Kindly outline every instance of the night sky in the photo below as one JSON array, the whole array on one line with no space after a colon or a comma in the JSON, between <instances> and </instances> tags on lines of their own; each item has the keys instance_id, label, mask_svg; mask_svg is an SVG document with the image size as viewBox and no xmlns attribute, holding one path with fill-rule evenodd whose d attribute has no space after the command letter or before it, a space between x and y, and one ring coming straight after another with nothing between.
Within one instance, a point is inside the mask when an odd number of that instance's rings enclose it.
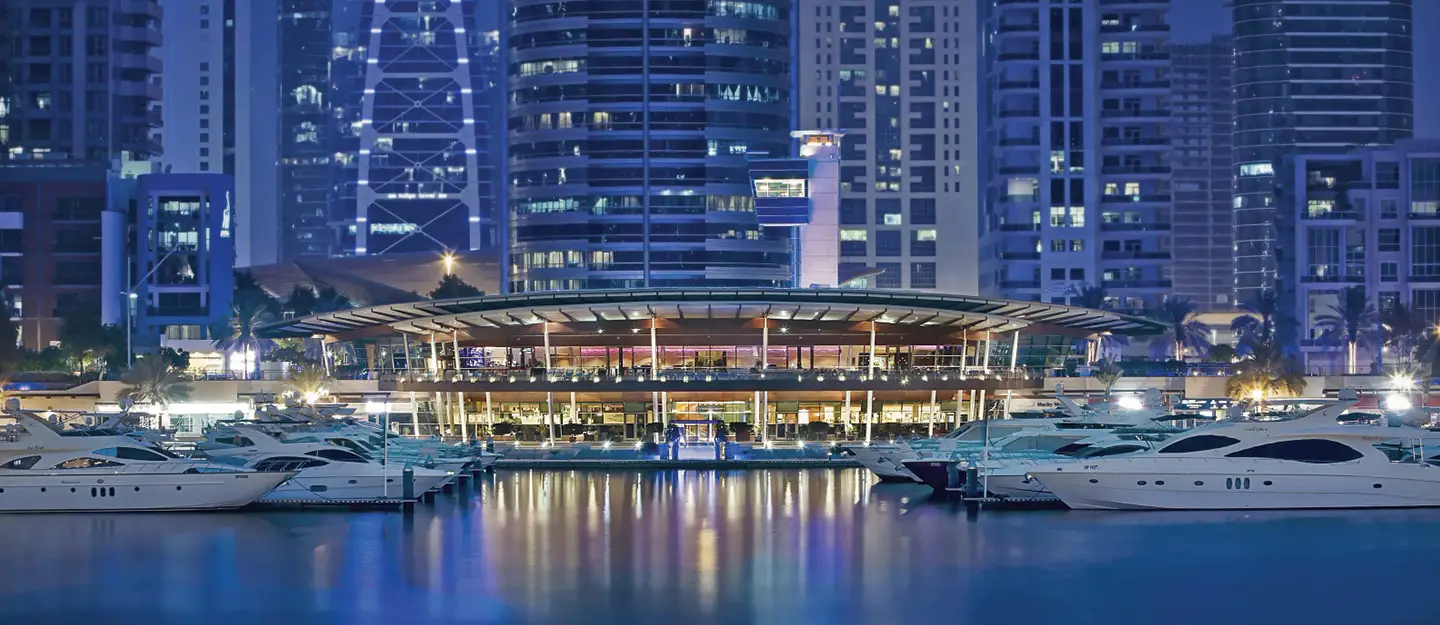
<instances>
[{"instance_id":1,"label":"night sky","mask_svg":"<svg viewBox=\"0 0 1440 625\"><path fill-rule=\"evenodd\" d=\"M1417 137L1440 137L1440 116L1433 113L1440 101L1440 72L1435 72L1433 67L1425 67L1426 59L1440 58L1440 37L1417 36L1415 40L1415 120ZM1216 34L1228 33L1230 26L1229 9L1225 8L1226 0L1172 0L1170 22L1172 26L1173 41L1180 42L1203 41ZM1418 34L1440 32L1440 2L1433 0L1414 0L1414 32Z\"/></svg>"}]
</instances>

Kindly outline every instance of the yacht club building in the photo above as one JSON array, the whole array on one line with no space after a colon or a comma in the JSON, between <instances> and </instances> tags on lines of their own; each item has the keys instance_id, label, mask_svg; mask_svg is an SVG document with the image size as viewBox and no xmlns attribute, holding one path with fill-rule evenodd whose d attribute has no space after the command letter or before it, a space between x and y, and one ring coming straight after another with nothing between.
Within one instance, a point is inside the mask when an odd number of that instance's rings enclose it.
<instances>
[{"instance_id":1,"label":"yacht club building","mask_svg":"<svg viewBox=\"0 0 1440 625\"><path fill-rule=\"evenodd\" d=\"M367 409L386 412L390 402L410 404L417 425L426 409L449 432L502 422L543 426L547 431L570 424L602 426L614 436L640 437L655 424L682 423L704 438L718 422L767 425L756 436L789 435L818 420L862 436L880 436L886 424L933 423L938 427L1005 410L1004 399L1014 392L1039 390L1043 382L1030 369L1085 356L1090 341L1103 334L1152 335L1164 329L1153 321L1110 312L1060 305L963 296L840 289L649 289L617 291L547 292L408 303L347 310L277 322L261 330L269 338L323 338L334 375L376 380L382 396Z\"/></svg>"}]
</instances>

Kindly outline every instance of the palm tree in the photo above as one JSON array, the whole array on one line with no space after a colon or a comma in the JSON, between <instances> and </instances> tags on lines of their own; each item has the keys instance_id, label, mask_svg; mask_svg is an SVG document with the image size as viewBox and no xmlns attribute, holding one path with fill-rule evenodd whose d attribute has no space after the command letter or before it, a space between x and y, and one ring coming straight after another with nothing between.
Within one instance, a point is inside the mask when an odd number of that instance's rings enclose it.
<instances>
[{"instance_id":1,"label":"palm tree","mask_svg":"<svg viewBox=\"0 0 1440 625\"><path fill-rule=\"evenodd\" d=\"M255 297L238 297L232 306L232 318L215 329L217 347L229 354L238 351L244 355L246 376L250 376L258 365L259 357L272 341L258 337L257 331L259 327L270 320L271 316L269 302ZM252 354L255 358L252 364Z\"/></svg>"},{"instance_id":2,"label":"palm tree","mask_svg":"<svg viewBox=\"0 0 1440 625\"><path fill-rule=\"evenodd\" d=\"M1107 399L1110 397L1113 387L1124 374L1123 369L1110 360L1101 360L1092 371L1092 376L1104 385L1105 395Z\"/></svg>"},{"instance_id":3,"label":"palm tree","mask_svg":"<svg viewBox=\"0 0 1440 625\"><path fill-rule=\"evenodd\" d=\"M317 398L324 394L331 380L322 370L314 366L307 366L302 369L293 372L287 382L287 386L296 393L308 403L313 404Z\"/></svg>"},{"instance_id":4,"label":"palm tree","mask_svg":"<svg viewBox=\"0 0 1440 625\"><path fill-rule=\"evenodd\" d=\"M1330 312L1316 318L1317 325L1325 329L1346 346L1346 374L1356 374L1357 346L1362 342L1370 343L1370 334L1369 329L1374 325L1377 314L1367 297L1363 286L1356 285L1345 288L1342 292L1339 304L1330 306Z\"/></svg>"},{"instance_id":5,"label":"palm tree","mask_svg":"<svg viewBox=\"0 0 1440 625\"><path fill-rule=\"evenodd\" d=\"M1078 285L1072 288L1073 295L1071 301L1076 306L1094 309L1101 309L1108 308L1107 301L1107 293L1105 287L1094 285Z\"/></svg>"},{"instance_id":6,"label":"palm tree","mask_svg":"<svg viewBox=\"0 0 1440 625\"><path fill-rule=\"evenodd\" d=\"M332 312L354 308L355 304L346 296L338 292L335 288L326 286L321 288L316 294L313 311L317 314L321 313Z\"/></svg>"},{"instance_id":7,"label":"palm tree","mask_svg":"<svg viewBox=\"0 0 1440 625\"><path fill-rule=\"evenodd\" d=\"M1148 316L1166 325L1167 329L1165 335L1173 347L1173 358L1178 361L1183 361L1185 352L1188 348L1201 356L1211 348L1207 336L1209 329L1196 319L1196 305L1190 299L1182 297L1171 297L1162 302L1159 306L1148 311Z\"/></svg>"},{"instance_id":8,"label":"palm tree","mask_svg":"<svg viewBox=\"0 0 1440 625\"><path fill-rule=\"evenodd\" d=\"M1278 293L1273 289L1263 289L1254 299L1241 303L1240 309L1252 314L1239 316L1232 321L1231 328L1239 337L1240 352L1248 352L1253 345L1274 342L1278 326L1290 320L1283 311Z\"/></svg>"},{"instance_id":9,"label":"palm tree","mask_svg":"<svg viewBox=\"0 0 1440 625\"><path fill-rule=\"evenodd\" d=\"M1285 356L1280 348L1272 343L1255 344L1250 356L1237 365L1237 372L1226 381L1226 391L1229 396L1236 399L1244 399L1253 397L1258 394L1262 398L1292 396L1302 395L1305 391L1305 376L1299 365L1291 358Z\"/></svg>"},{"instance_id":10,"label":"palm tree","mask_svg":"<svg viewBox=\"0 0 1440 625\"><path fill-rule=\"evenodd\" d=\"M121 377L121 381L128 385L120 392L120 399L128 399L136 403L144 403L160 407L168 406L172 401L187 399L192 391L191 387L185 380L180 371L163 358L151 356L136 359L128 371Z\"/></svg>"},{"instance_id":11,"label":"palm tree","mask_svg":"<svg viewBox=\"0 0 1440 625\"><path fill-rule=\"evenodd\" d=\"M1429 330L1429 325L1424 318L1414 312L1403 304L1398 303L1380 315L1380 324L1384 333L1383 345L1395 348L1404 366L1409 366L1410 362L1419 356L1418 352L1425 347L1425 338Z\"/></svg>"}]
</instances>

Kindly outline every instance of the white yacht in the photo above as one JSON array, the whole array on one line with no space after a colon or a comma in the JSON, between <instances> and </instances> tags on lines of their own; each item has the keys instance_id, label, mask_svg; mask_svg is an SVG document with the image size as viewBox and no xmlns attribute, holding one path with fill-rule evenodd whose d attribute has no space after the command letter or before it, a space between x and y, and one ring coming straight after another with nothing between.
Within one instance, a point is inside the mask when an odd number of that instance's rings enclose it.
<instances>
[{"instance_id":1,"label":"white yacht","mask_svg":"<svg viewBox=\"0 0 1440 625\"><path fill-rule=\"evenodd\" d=\"M289 473L259 473L208 462L179 458L161 449L144 445L125 435L97 430L61 433L36 415L12 407L3 415L13 423L0 429L0 512L162 511L231 509L248 506L289 478Z\"/></svg>"},{"instance_id":2,"label":"white yacht","mask_svg":"<svg viewBox=\"0 0 1440 625\"><path fill-rule=\"evenodd\" d=\"M1286 421L1225 421L1177 436L1156 450L1123 457L1078 460L1039 469L1031 474L1071 508L1104 510L1366 508L1440 506L1440 470L1427 459L1425 447L1440 448L1436 435L1416 428L1340 422L1336 420L1356 402L1354 392L1342 392L1342 399Z\"/></svg>"},{"instance_id":3,"label":"white yacht","mask_svg":"<svg viewBox=\"0 0 1440 625\"><path fill-rule=\"evenodd\" d=\"M233 424L212 432L207 440L198 444L196 448L210 458L260 472L281 472L294 475L262 498L261 502L283 502L338 503L401 498L403 491L403 462L384 465L369 460L353 451L322 442L288 442L258 426ZM417 496L440 487L453 474L440 470L413 467L413 494Z\"/></svg>"},{"instance_id":4,"label":"white yacht","mask_svg":"<svg viewBox=\"0 0 1440 625\"><path fill-rule=\"evenodd\" d=\"M1061 419L1046 419L1037 427L1013 430L999 438L993 435L994 427L1010 425L1014 420L995 421L991 425L981 421L980 444L958 445L928 453L919 453L917 458L904 460L903 465L923 483L939 493L956 486L955 482L964 474L962 465L990 460L994 456L1006 458L1053 457L1055 453L1079 444L1086 439L1120 430L1145 430L1164 429L1154 420L1164 417L1160 393L1155 390L1146 391L1146 402L1108 403L1095 406L1082 406L1062 395L1057 394L1069 417Z\"/></svg>"},{"instance_id":5,"label":"white yacht","mask_svg":"<svg viewBox=\"0 0 1440 625\"><path fill-rule=\"evenodd\" d=\"M1168 438L1173 436L1179 431L1148 431L1136 428L1118 430L1084 439L1057 449L1053 454L1029 456L1007 456L999 454L974 464L983 480L985 492L991 496L1003 498L1033 498L1053 496L1033 474L1046 467L1083 458L1095 458L1133 454L1152 449Z\"/></svg>"},{"instance_id":6,"label":"white yacht","mask_svg":"<svg viewBox=\"0 0 1440 625\"><path fill-rule=\"evenodd\" d=\"M960 449L976 448L1024 430L1048 428L1065 419L1044 417L979 420L966 423L939 437L914 441L890 442L846 446L846 453L883 481L892 482L920 482L920 478L905 466L904 462L934 456L948 456Z\"/></svg>"}]
</instances>

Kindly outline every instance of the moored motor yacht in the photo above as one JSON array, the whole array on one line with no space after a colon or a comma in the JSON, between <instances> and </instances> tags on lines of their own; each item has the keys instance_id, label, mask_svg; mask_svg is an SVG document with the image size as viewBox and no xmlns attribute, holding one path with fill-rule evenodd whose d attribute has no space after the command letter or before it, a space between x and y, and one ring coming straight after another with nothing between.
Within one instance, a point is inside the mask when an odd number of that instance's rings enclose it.
<instances>
[{"instance_id":1,"label":"moored motor yacht","mask_svg":"<svg viewBox=\"0 0 1440 625\"><path fill-rule=\"evenodd\" d=\"M1179 430L1161 425L1154 420L1165 415L1156 407L1161 403L1160 392L1152 390L1146 392L1146 402L1127 405L1108 402L1095 407L1080 405L1069 398L1056 394L1070 418L1047 420L1038 427L1013 430L997 439L992 433L995 427L1009 425L1011 421L979 422L981 433L978 439L988 443L953 447L949 451L919 455L915 458L902 461L906 469L938 493L959 486L958 480L964 475L962 464L986 461L993 457L1010 458L1053 457L1057 451L1077 445L1089 438L1122 430L1175 432Z\"/></svg>"},{"instance_id":2,"label":"moored motor yacht","mask_svg":"<svg viewBox=\"0 0 1440 625\"><path fill-rule=\"evenodd\" d=\"M125 435L90 432L76 436L66 436L41 419L12 405L3 416L13 422L0 430L0 512L163 511L232 509L250 505L289 477L289 473L260 473L207 462L180 458L161 449L144 445Z\"/></svg>"},{"instance_id":3,"label":"moored motor yacht","mask_svg":"<svg viewBox=\"0 0 1440 625\"><path fill-rule=\"evenodd\" d=\"M197 445L198 450L211 459L256 471L294 473L292 477L263 497L261 502L294 501L317 503L339 503L401 498L404 492L404 476L407 469L413 473L413 495L417 496L438 488L454 475L449 472L397 463L382 465L347 449L321 442L288 442L258 426L231 424L212 432L206 440Z\"/></svg>"},{"instance_id":4,"label":"moored motor yacht","mask_svg":"<svg viewBox=\"0 0 1440 625\"><path fill-rule=\"evenodd\" d=\"M1031 474L1070 508L1113 510L1364 508L1440 506L1440 458L1426 456L1426 448L1440 448L1436 434L1413 428L1336 421L1357 402L1353 391L1342 391L1342 398L1292 419L1226 421L1192 430L1151 451L1123 457L1087 459L1041 468Z\"/></svg>"}]
</instances>

